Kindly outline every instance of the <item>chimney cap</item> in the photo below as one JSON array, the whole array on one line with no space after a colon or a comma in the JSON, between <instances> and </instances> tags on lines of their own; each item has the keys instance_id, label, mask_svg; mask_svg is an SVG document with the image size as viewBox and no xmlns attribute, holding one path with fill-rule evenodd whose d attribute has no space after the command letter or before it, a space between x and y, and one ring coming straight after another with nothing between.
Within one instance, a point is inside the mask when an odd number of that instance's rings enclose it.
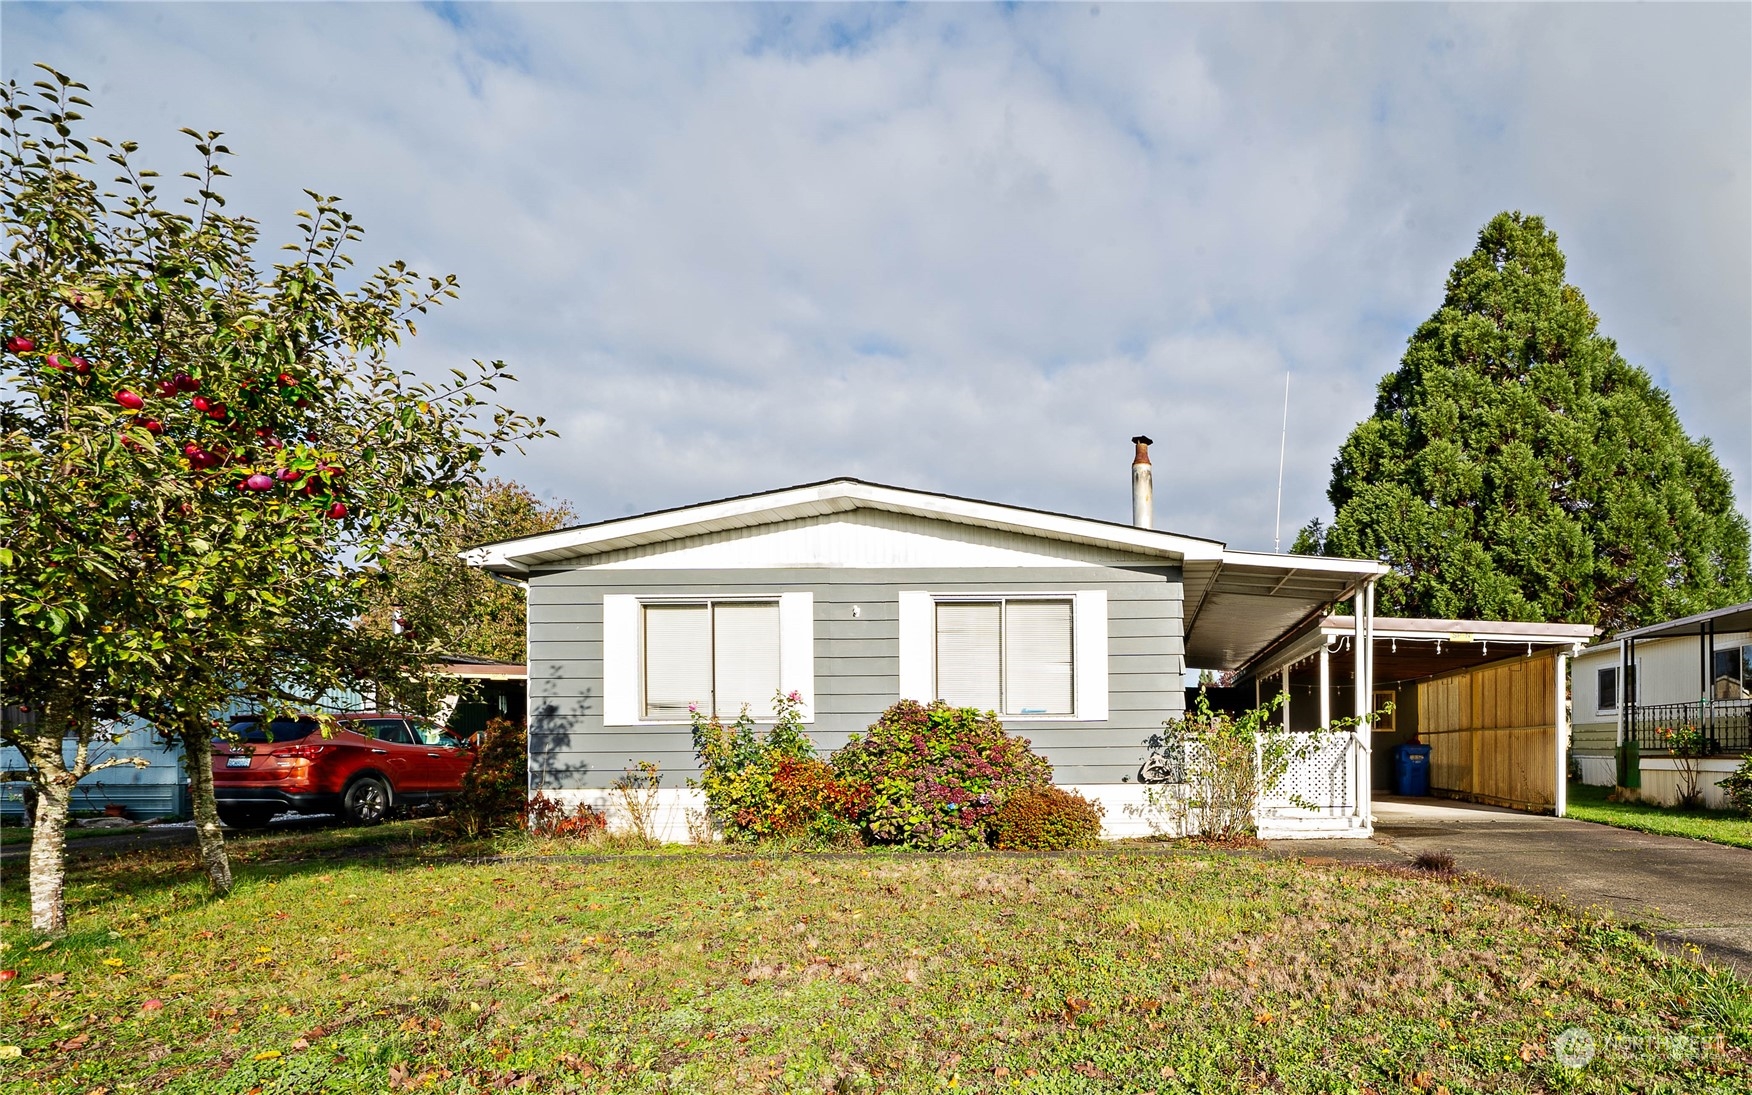
<instances>
[{"instance_id":1,"label":"chimney cap","mask_svg":"<svg viewBox=\"0 0 1752 1095\"><path fill-rule=\"evenodd\" d=\"M1133 463L1134 467L1142 465L1147 466L1151 463L1148 452L1148 446L1153 442L1148 436L1138 435L1131 439L1136 446Z\"/></svg>"},{"instance_id":2,"label":"chimney cap","mask_svg":"<svg viewBox=\"0 0 1752 1095\"><path fill-rule=\"evenodd\" d=\"M1153 440L1149 437L1144 435L1139 435L1131 438L1132 443L1147 446L1153 444Z\"/></svg>"}]
</instances>

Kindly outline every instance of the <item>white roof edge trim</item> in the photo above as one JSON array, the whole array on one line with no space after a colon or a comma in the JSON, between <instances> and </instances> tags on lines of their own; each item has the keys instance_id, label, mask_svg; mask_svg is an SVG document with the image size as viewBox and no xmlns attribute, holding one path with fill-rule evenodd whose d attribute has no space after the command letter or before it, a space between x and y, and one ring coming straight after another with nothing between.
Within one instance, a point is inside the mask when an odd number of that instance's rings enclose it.
<instances>
[{"instance_id":1,"label":"white roof edge trim","mask_svg":"<svg viewBox=\"0 0 1752 1095\"><path fill-rule=\"evenodd\" d=\"M529 563L550 552L589 555L593 545L630 536L653 536L672 529L688 529L677 538L699 534L701 526L813 502L844 502L847 510L864 506L1008 530L1095 541L1145 554L1217 561L1223 558L1224 546L1218 541L1015 507L870 484L854 480L835 481L681 508L483 546L461 554L460 558L477 567L525 573Z\"/></svg>"},{"instance_id":2,"label":"white roof edge trim","mask_svg":"<svg viewBox=\"0 0 1752 1095\"><path fill-rule=\"evenodd\" d=\"M1224 548L1222 559L1224 565L1255 566L1297 570L1359 578L1378 577L1387 574L1390 568L1381 562L1341 557L1314 556L1241 550Z\"/></svg>"}]
</instances>

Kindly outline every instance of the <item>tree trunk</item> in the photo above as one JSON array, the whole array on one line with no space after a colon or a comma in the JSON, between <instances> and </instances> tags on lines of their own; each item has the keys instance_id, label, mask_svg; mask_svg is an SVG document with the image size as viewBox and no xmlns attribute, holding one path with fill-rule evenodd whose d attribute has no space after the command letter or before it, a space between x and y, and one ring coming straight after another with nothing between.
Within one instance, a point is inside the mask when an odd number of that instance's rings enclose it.
<instances>
[{"instance_id":1,"label":"tree trunk","mask_svg":"<svg viewBox=\"0 0 1752 1095\"><path fill-rule=\"evenodd\" d=\"M184 761L189 778L192 810L197 833L201 859L207 871L213 892L221 896L229 894L233 882L214 796L211 749L213 737L210 725L203 717L184 720L180 735L184 748Z\"/></svg>"},{"instance_id":2,"label":"tree trunk","mask_svg":"<svg viewBox=\"0 0 1752 1095\"><path fill-rule=\"evenodd\" d=\"M64 771L56 774L42 773L36 782L38 797L32 834L29 863L32 928L40 932L58 934L66 932L67 924L64 894L65 884L65 847L73 784Z\"/></svg>"},{"instance_id":3,"label":"tree trunk","mask_svg":"<svg viewBox=\"0 0 1752 1095\"><path fill-rule=\"evenodd\" d=\"M71 715L63 694L45 698L38 722L30 733L19 738L16 743L31 769L31 778L37 797L34 813L29 864L32 929L57 935L67 931L65 901L65 842L72 798L79 774L68 769L62 743Z\"/></svg>"}]
</instances>

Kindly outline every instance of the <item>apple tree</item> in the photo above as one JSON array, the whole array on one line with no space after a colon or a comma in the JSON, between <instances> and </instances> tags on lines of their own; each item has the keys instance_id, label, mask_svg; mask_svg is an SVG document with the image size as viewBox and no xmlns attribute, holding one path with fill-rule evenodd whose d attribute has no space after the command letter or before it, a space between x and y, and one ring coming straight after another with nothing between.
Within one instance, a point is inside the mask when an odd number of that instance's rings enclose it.
<instances>
[{"instance_id":1,"label":"apple tree","mask_svg":"<svg viewBox=\"0 0 1752 1095\"><path fill-rule=\"evenodd\" d=\"M5 376L0 409L0 623L6 631L4 702L34 706L40 716L9 731L30 762L40 798L31 862L33 926L63 930L62 851L71 788L82 772L64 762L63 737L88 741L106 707L144 719L183 746L204 858L216 890L231 885L210 780L217 712L240 700L272 712L311 708L329 689L418 680L432 668L421 649L356 628L377 563L391 550L417 553L480 483L483 459L548 432L540 421L491 402L498 383L511 380L502 362L474 362L435 382L391 365L390 353L415 331L414 318L457 294L455 278L425 278L398 262L359 276L346 255L362 231L335 199L311 193L294 238L268 266L254 220L228 213L219 190L229 153L216 134L191 131L195 168L171 184L137 164L137 145L83 136L84 86L45 67L46 80L3 88L0 187L8 254L0 269L0 322Z\"/></svg>"}]
</instances>

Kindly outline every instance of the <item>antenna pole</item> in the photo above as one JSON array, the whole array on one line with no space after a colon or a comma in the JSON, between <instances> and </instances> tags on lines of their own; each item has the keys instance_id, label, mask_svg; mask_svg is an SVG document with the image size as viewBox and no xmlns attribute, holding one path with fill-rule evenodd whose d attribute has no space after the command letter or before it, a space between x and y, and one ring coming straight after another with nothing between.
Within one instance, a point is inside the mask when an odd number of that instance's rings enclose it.
<instances>
[{"instance_id":1,"label":"antenna pole","mask_svg":"<svg viewBox=\"0 0 1752 1095\"><path fill-rule=\"evenodd\" d=\"M1281 518L1282 496L1285 461L1285 454L1287 447L1287 423L1289 396L1290 373L1286 371L1284 392L1283 415L1280 437L1280 460L1277 490L1276 513L1274 520L1274 552L1281 551Z\"/></svg>"}]
</instances>

